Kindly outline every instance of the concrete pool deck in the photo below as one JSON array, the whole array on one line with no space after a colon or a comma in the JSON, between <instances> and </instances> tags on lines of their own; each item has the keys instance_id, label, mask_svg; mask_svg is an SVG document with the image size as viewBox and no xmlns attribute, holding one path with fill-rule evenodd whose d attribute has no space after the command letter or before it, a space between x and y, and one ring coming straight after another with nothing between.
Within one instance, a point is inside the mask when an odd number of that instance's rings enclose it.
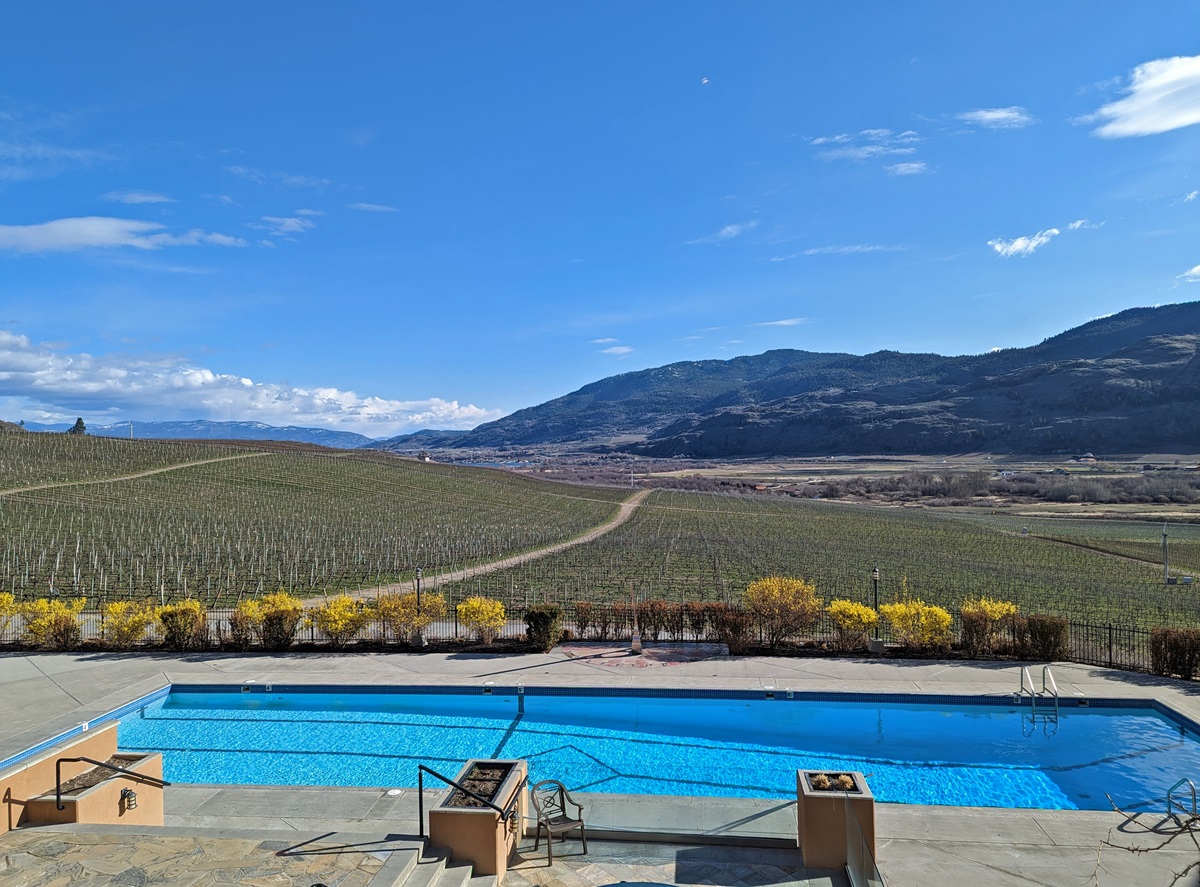
<instances>
[{"instance_id":1,"label":"concrete pool deck","mask_svg":"<svg viewBox=\"0 0 1200 887\"><path fill-rule=\"evenodd\" d=\"M0 760L168 683L303 683L470 685L522 683L531 686L830 690L896 693L1011 695L1019 686L1019 663L833 658L725 657L697 648L691 656L675 645L652 646L639 658L617 644L576 644L541 655L346 653L140 655L96 654L0 654ZM1200 851L1186 834L1159 851L1137 854L1122 848L1154 846L1169 837L1149 830L1162 825L1162 814L1145 814L1132 824L1115 812L1002 810L990 808L944 808L877 805L877 856L889 887L1121 884L1168 884L1176 872L1200 860ZM268 829L292 839L322 835L413 836L416 832L416 790L389 797L382 789L310 789L258 787L174 786L167 790L167 825L172 834L219 842ZM609 856L557 857L553 870L534 862L518 868L505 884L564 884L577 887L623 880L668 881L674 883L843 884L838 874L805 871L797 853L775 848L778 875L747 867L744 848L708 848L702 865L680 867L699 852L683 845L613 844ZM795 805L776 801L629 797L590 794L589 824L644 840L667 835L700 841L729 830L777 844L795 839ZM1053 669L1062 696L1156 698L1200 722L1200 685L1064 662ZM0 883L39 858L15 848L33 829L0 836ZM47 883L36 876L17 883Z\"/></svg>"}]
</instances>

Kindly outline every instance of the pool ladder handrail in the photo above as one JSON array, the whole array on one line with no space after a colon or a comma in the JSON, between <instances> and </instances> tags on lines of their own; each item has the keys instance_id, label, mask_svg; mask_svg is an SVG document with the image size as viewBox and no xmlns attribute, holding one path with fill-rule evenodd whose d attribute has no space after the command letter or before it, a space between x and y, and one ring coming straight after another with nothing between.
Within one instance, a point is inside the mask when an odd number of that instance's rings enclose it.
<instances>
[{"instance_id":1,"label":"pool ladder handrail","mask_svg":"<svg viewBox=\"0 0 1200 887\"><path fill-rule=\"evenodd\" d=\"M1186 785L1190 791L1191 799L1191 807L1190 812L1192 816L1197 816L1197 794L1196 787L1192 780L1188 778L1182 778L1168 789L1166 797L1166 815L1169 817L1175 814L1172 812L1177 805L1182 812L1187 813L1189 809L1182 803L1175 800L1173 796L1176 790Z\"/></svg>"},{"instance_id":2,"label":"pool ladder handrail","mask_svg":"<svg viewBox=\"0 0 1200 887\"><path fill-rule=\"evenodd\" d=\"M419 836L425 838L424 794L424 774L428 774L451 786L499 813L501 822L508 823L516 817L519 812L516 806L521 794L528 782L528 776L522 777L515 792L503 808L477 794L456 781L422 764L418 766L418 802ZM513 823L513 827L517 827L520 823Z\"/></svg>"},{"instance_id":3,"label":"pool ladder handrail","mask_svg":"<svg viewBox=\"0 0 1200 887\"><path fill-rule=\"evenodd\" d=\"M1054 700L1054 714L1056 718L1059 714L1060 695L1049 664L1042 666L1042 687L1040 692L1035 691L1033 681L1028 666L1021 666L1019 697L1029 693L1031 709L1036 714L1039 698L1050 697Z\"/></svg>"}]
</instances>

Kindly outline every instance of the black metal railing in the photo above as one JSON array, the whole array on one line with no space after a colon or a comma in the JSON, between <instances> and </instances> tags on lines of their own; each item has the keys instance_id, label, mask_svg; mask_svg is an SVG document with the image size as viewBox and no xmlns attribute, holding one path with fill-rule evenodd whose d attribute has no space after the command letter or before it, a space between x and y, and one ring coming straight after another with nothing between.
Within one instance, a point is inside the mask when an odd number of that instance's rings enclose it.
<instances>
[{"instance_id":1,"label":"black metal railing","mask_svg":"<svg viewBox=\"0 0 1200 887\"><path fill-rule=\"evenodd\" d=\"M501 822L507 823L517 812L514 808L527 782L527 777L523 777L510 798L503 808L484 798L457 782L424 765L418 765L418 802L419 836L425 838L425 830L423 779L425 772L455 788L486 806L499 813Z\"/></svg>"},{"instance_id":2,"label":"black metal railing","mask_svg":"<svg viewBox=\"0 0 1200 887\"><path fill-rule=\"evenodd\" d=\"M65 763L75 763L84 762L133 777L139 780L163 787L170 786L170 783L152 775L142 773L87 757L76 757L68 758L64 757L56 759L56 810L66 809L62 803L62 788L61 765Z\"/></svg>"}]
</instances>

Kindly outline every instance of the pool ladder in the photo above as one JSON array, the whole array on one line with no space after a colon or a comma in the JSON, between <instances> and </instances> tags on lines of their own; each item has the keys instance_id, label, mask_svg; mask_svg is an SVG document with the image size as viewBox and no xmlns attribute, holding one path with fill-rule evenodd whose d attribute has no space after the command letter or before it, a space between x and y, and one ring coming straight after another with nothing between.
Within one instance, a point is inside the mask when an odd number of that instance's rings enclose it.
<instances>
[{"instance_id":1,"label":"pool ladder","mask_svg":"<svg viewBox=\"0 0 1200 887\"><path fill-rule=\"evenodd\" d=\"M1192 780L1187 778L1181 778L1168 791L1166 796L1167 804L1166 814L1169 818L1174 815L1177 808L1185 814L1190 813L1194 818L1197 814L1197 794L1196 787ZM1185 787L1190 791L1191 804L1189 809L1182 801L1175 799L1174 795L1177 790Z\"/></svg>"},{"instance_id":2,"label":"pool ladder","mask_svg":"<svg viewBox=\"0 0 1200 887\"><path fill-rule=\"evenodd\" d=\"M1031 709L1031 713L1035 721L1039 713L1039 708L1047 709L1049 705L1049 699L1053 699L1053 715L1048 711L1043 712L1043 717L1048 721L1051 717L1057 722L1059 711L1059 692L1049 665L1043 665L1042 670L1042 686L1040 691L1035 690L1035 686L1028 667L1024 665L1021 669L1020 687L1016 702L1028 693ZM1039 700L1046 700L1046 704L1039 707Z\"/></svg>"}]
</instances>

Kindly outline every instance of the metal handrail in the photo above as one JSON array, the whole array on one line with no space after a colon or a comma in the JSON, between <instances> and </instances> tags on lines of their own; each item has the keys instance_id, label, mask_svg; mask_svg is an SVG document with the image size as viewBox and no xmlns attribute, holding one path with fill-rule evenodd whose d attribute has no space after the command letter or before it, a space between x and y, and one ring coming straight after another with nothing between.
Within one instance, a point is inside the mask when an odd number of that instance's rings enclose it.
<instances>
[{"instance_id":1,"label":"metal handrail","mask_svg":"<svg viewBox=\"0 0 1200 887\"><path fill-rule=\"evenodd\" d=\"M423 777L426 773L461 791L467 795L499 813L501 822L507 823L516 811L511 809L518 800L528 780L527 776L522 778L515 792L503 808L482 797L454 780L447 777L424 765L418 765L418 798L419 836L425 838L424 802L423 791Z\"/></svg>"},{"instance_id":2,"label":"metal handrail","mask_svg":"<svg viewBox=\"0 0 1200 887\"><path fill-rule=\"evenodd\" d=\"M60 811L66 809L62 802L62 787L61 764L65 762L76 763L81 761L134 777L140 780L166 787L172 784L152 775L141 773L87 757L76 757L68 758L64 757L56 759L56 809Z\"/></svg>"},{"instance_id":3,"label":"metal handrail","mask_svg":"<svg viewBox=\"0 0 1200 887\"><path fill-rule=\"evenodd\" d=\"M1197 794L1196 787L1192 780L1187 778L1182 778L1168 789L1166 797L1167 802L1166 815L1172 817L1173 805L1178 804L1178 806L1186 812L1186 808L1172 797L1175 790L1185 785L1189 787L1191 796L1191 813L1194 817L1197 813Z\"/></svg>"},{"instance_id":4,"label":"metal handrail","mask_svg":"<svg viewBox=\"0 0 1200 887\"><path fill-rule=\"evenodd\" d=\"M1059 713L1059 692L1054 679L1049 665L1044 665L1042 672L1042 695L1053 695L1055 706L1055 711L1056 717Z\"/></svg>"}]
</instances>

